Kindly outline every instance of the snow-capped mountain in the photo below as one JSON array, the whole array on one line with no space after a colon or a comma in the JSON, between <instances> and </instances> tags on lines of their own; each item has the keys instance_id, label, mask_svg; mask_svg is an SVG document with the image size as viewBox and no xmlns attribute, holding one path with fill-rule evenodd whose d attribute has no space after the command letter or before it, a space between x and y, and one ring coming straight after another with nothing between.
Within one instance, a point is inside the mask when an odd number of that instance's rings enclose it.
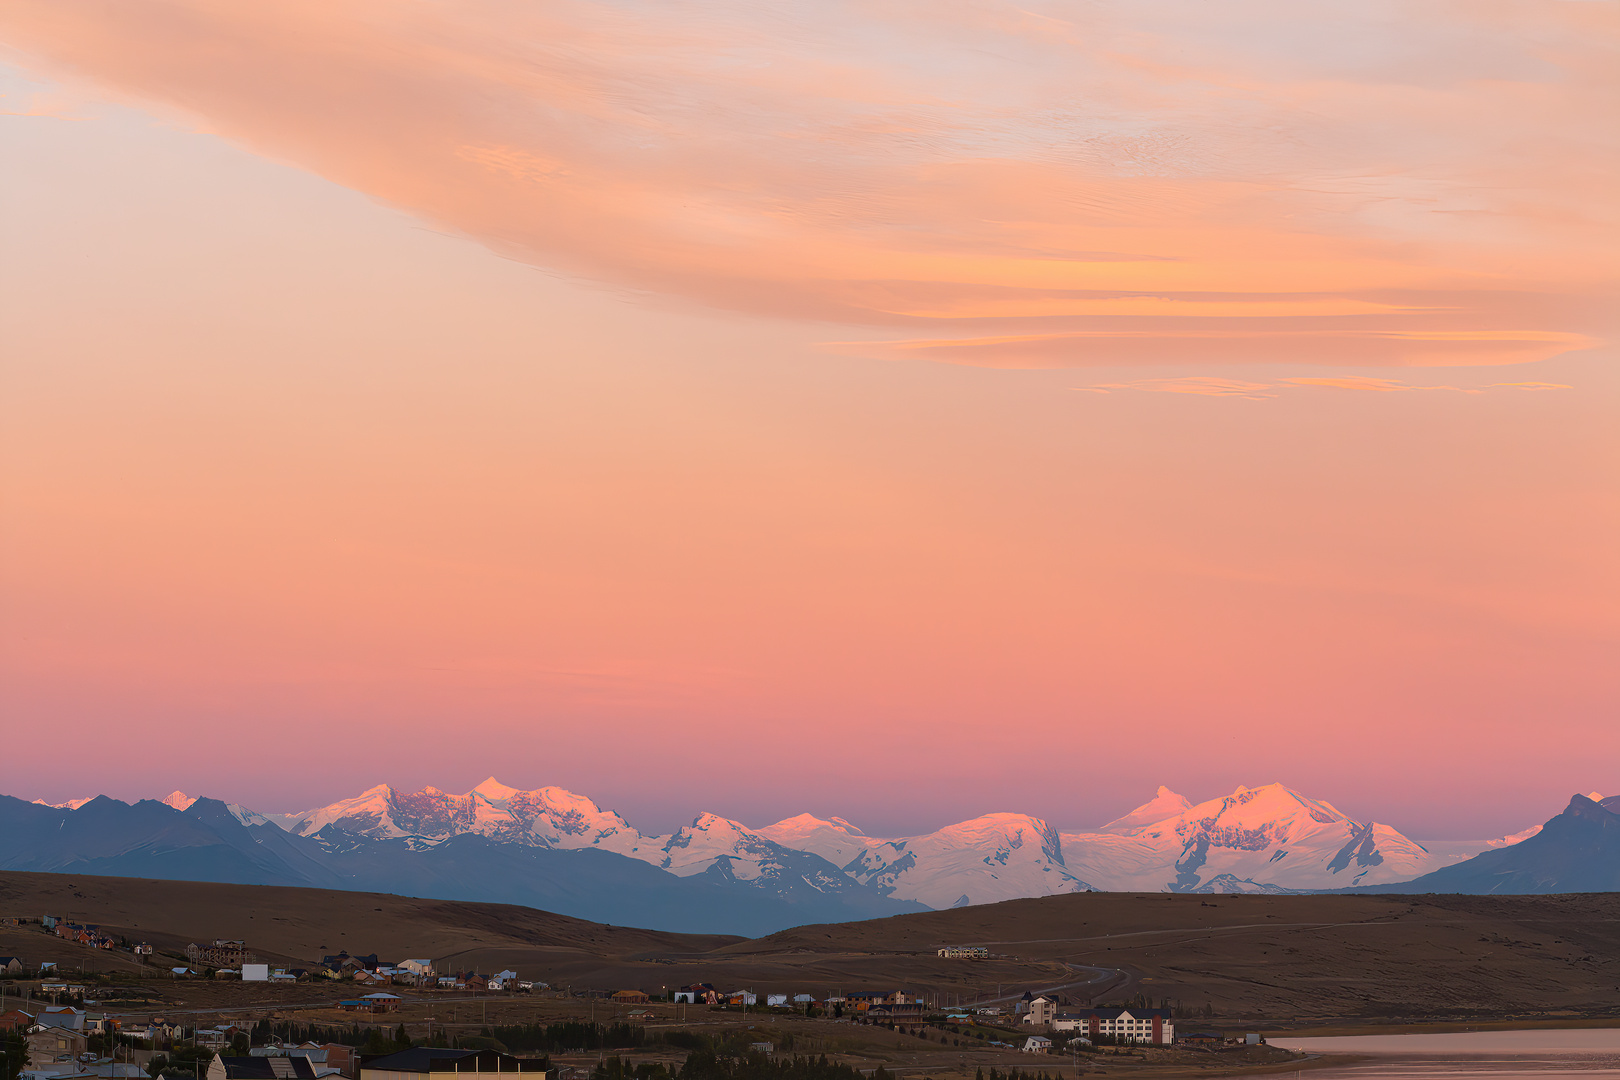
<instances>
[{"instance_id":1,"label":"snow-capped mountain","mask_svg":"<svg viewBox=\"0 0 1620 1080\"><path fill-rule=\"evenodd\" d=\"M935 909L1089 890L1092 886L1068 869L1059 832L1042 820L1019 814L990 814L922 836L883 842L870 848L844 867L846 872L896 898L916 900Z\"/></svg>"},{"instance_id":2,"label":"snow-capped mountain","mask_svg":"<svg viewBox=\"0 0 1620 1080\"><path fill-rule=\"evenodd\" d=\"M889 842L869 836L842 818L822 819L809 814L801 814L758 830L759 834L785 847L814 853L843 868L869 850Z\"/></svg>"},{"instance_id":3,"label":"snow-capped mountain","mask_svg":"<svg viewBox=\"0 0 1620 1080\"><path fill-rule=\"evenodd\" d=\"M76 810L93 801L97 796L87 796L85 797L73 798L60 803L51 803L43 799L34 799L32 804L48 807L53 809Z\"/></svg>"},{"instance_id":4,"label":"snow-capped mountain","mask_svg":"<svg viewBox=\"0 0 1620 1080\"><path fill-rule=\"evenodd\" d=\"M1535 829L1493 841L1420 843L1381 823L1355 821L1328 802L1312 799L1280 784L1238 789L1230 795L1198 804L1162 786L1146 804L1094 831L1061 833L1042 820L1018 814L991 814L920 836L896 838L871 837L846 820L802 814L759 829L707 812L670 836L649 836L584 796L554 786L522 791L490 778L462 796L432 788L406 793L381 784L347 800L274 819L292 833L340 842L344 836L403 840L420 848L470 833L496 841L559 850L600 849L643 861L682 878L705 874L767 890L839 890L849 881L891 898L939 908L1099 888L1114 891L1265 891L1327 889L1403 881L1535 834Z\"/></svg>"},{"instance_id":5,"label":"snow-capped mountain","mask_svg":"<svg viewBox=\"0 0 1620 1080\"><path fill-rule=\"evenodd\" d=\"M603 810L590 799L554 786L525 791L509 787L491 777L462 796L429 787L419 792L399 792L386 784L378 785L354 797L315 809L271 819L296 835L315 835L330 827L342 832L371 839L408 839L422 845L441 842L455 835L476 834L496 840L552 849L598 848L655 862L660 857L655 840L643 836L616 813Z\"/></svg>"},{"instance_id":6,"label":"snow-capped mountain","mask_svg":"<svg viewBox=\"0 0 1620 1080\"><path fill-rule=\"evenodd\" d=\"M1162 787L1151 802L1095 832L1063 834L1063 848L1068 866L1075 873L1110 891L1255 891L1328 889L1403 881L1486 850L1488 842L1449 842L1443 845L1424 845L1381 823L1355 821L1327 802L1311 799L1278 783L1256 788L1240 787L1228 796L1195 805Z\"/></svg>"},{"instance_id":7,"label":"snow-capped mountain","mask_svg":"<svg viewBox=\"0 0 1620 1080\"><path fill-rule=\"evenodd\" d=\"M665 882L652 893L680 894L697 907L731 904L751 918L780 920L789 911L806 920L871 916L927 907L935 909L1097 889L1116 891L1274 892L1393 885L1535 837L1540 827L1490 841L1418 842L1381 823L1356 821L1329 804L1274 783L1197 804L1162 786L1146 804L1092 831L1062 833L1043 819L1008 813L986 815L916 837L871 837L847 820L802 814L759 829L707 812L668 836L642 834L617 813L564 788L515 789L491 778L462 795L430 788L408 793L383 784L321 808L271 815L179 792L137 806L182 814L230 837L233 819L252 837L235 850L281 860L283 871L253 870L326 886L459 889L470 872L519 890L546 890L558 858L573 855L604 860L568 866L598 880ZM40 806L61 813L113 813L120 803L103 798ZM586 895L563 894L567 902L587 904ZM588 902L600 906L607 894L598 890Z\"/></svg>"}]
</instances>

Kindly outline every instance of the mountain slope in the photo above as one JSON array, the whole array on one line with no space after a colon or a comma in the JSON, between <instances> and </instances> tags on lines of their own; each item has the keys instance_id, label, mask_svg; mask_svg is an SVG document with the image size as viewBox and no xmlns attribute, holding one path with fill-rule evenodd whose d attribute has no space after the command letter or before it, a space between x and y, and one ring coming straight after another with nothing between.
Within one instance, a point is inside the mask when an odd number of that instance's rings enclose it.
<instances>
[{"instance_id":1,"label":"mountain slope","mask_svg":"<svg viewBox=\"0 0 1620 1080\"><path fill-rule=\"evenodd\" d=\"M1062 841L1056 829L1039 819L1017 814L990 814L918 837L881 843L858 855L845 869L861 882L874 885L892 897L918 901L935 909L990 903L1010 899L1088 891L1092 886L1070 872L1065 863Z\"/></svg>"},{"instance_id":2,"label":"mountain slope","mask_svg":"<svg viewBox=\"0 0 1620 1080\"><path fill-rule=\"evenodd\" d=\"M1065 859L1072 872L1108 890L1241 892L1316 889L1402 881L1483 849L1487 844L1449 844L1444 852L1436 852L1379 822L1356 822L1327 802L1311 799L1278 783L1256 788L1239 788L1231 795L1176 811L1185 800L1161 787L1154 800L1096 832L1063 834ZM1149 820L1164 809L1174 812L1158 821Z\"/></svg>"},{"instance_id":3,"label":"mountain slope","mask_svg":"<svg viewBox=\"0 0 1620 1080\"><path fill-rule=\"evenodd\" d=\"M698 867L684 878L648 862L598 848L564 849L473 833L458 833L424 844L418 834L379 838L343 830L341 816L311 835L295 835L259 816L213 799L197 798L183 812L153 799L131 805L101 796L72 811L0 796L0 869L243 884L305 886L391 892L433 898L526 904L564 914L673 931L758 934L797 924L892 915L918 910L920 906L890 899L843 874L817 856L777 849L774 874L748 876Z\"/></svg>"},{"instance_id":4,"label":"mountain slope","mask_svg":"<svg viewBox=\"0 0 1620 1080\"><path fill-rule=\"evenodd\" d=\"M1518 894L1603 892L1620 890L1620 795L1597 801L1588 796L1576 795L1565 810L1545 823L1538 832L1511 846L1485 851L1468 860L1378 891L1396 893L1493 893Z\"/></svg>"}]
</instances>

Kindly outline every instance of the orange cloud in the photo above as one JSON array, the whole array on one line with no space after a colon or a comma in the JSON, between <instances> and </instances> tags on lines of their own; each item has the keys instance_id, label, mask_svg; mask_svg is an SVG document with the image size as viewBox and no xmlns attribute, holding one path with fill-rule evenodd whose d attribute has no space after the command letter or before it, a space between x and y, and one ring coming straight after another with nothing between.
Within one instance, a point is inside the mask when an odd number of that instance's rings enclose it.
<instances>
[{"instance_id":1,"label":"orange cloud","mask_svg":"<svg viewBox=\"0 0 1620 1080\"><path fill-rule=\"evenodd\" d=\"M1392 24L1381 10L1319 12L1254 3L1031 4L827 3L767 9L733 0L678 5L471 0L453 5L331 0L245 5L219 0L11 0L0 14L0 33L47 68L199 116L209 129L472 237L508 256L630 288L751 314L887 329L901 340L841 344L845 351L1004 367L1209 361L1389 366L1515 364L1595 345L1612 333L1617 241L1606 183L1615 161L1614 5L1515 2L1406 8Z\"/></svg>"},{"instance_id":2,"label":"orange cloud","mask_svg":"<svg viewBox=\"0 0 1620 1080\"><path fill-rule=\"evenodd\" d=\"M1071 388L1085 392L1108 393L1115 390L1131 390L1248 398L1254 400L1274 398L1278 394L1270 392L1301 388L1320 388L1380 392L1445 391L1469 394L1480 394L1492 389L1572 389L1569 385L1540 382L1493 383L1480 387L1464 387L1449 385L1409 385L1393 379L1362 376L1302 377L1285 378L1276 383L1260 383L1210 376L1141 379L1123 383L1104 383Z\"/></svg>"}]
</instances>

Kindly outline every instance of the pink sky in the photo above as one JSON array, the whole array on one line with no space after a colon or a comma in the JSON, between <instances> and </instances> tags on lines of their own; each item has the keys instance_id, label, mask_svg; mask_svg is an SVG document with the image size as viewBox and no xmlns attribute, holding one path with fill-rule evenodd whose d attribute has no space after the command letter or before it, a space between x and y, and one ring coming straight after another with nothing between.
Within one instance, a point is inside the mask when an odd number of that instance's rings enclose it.
<instances>
[{"instance_id":1,"label":"pink sky","mask_svg":"<svg viewBox=\"0 0 1620 1080\"><path fill-rule=\"evenodd\" d=\"M1095 825L1169 785L1197 798L1276 779L1419 836L1492 836L1542 820L1577 791L1617 789L1617 447L1614 4L1589 2L1386 4L858 4L440 3L6 0L0 180L0 710L40 751L11 761L3 791L21 796L220 794L271 811L323 803L379 781L465 790L491 772L515 786L568 785L659 829L706 808L757 824L804 809L899 833L1000 809Z\"/></svg>"}]
</instances>

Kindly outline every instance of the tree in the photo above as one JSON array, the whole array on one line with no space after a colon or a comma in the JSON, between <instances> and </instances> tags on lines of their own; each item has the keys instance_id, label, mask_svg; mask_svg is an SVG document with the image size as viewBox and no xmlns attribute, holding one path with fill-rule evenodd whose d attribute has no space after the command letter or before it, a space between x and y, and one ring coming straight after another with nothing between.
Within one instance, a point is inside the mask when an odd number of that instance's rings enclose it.
<instances>
[{"instance_id":1,"label":"tree","mask_svg":"<svg viewBox=\"0 0 1620 1080\"><path fill-rule=\"evenodd\" d=\"M19 1029L6 1032L3 1053L0 1057L0 1080L17 1080L28 1061L28 1044L25 1036Z\"/></svg>"}]
</instances>

